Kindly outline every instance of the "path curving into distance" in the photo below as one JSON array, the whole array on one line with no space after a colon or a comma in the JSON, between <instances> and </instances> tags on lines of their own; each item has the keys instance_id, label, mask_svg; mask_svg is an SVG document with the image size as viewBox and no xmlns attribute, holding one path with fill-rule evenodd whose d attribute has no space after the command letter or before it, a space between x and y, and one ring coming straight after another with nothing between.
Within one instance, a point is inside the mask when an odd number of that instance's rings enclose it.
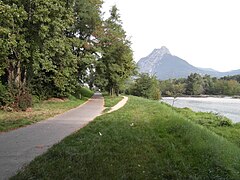
<instances>
[{"instance_id":1,"label":"path curving into distance","mask_svg":"<svg viewBox=\"0 0 240 180\"><path fill-rule=\"evenodd\" d=\"M115 111L121 108L127 103L128 99L128 97L124 96L123 95L123 99L114 106L112 107L111 108L107 113L110 113Z\"/></svg>"},{"instance_id":2,"label":"path curving into distance","mask_svg":"<svg viewBox=\"0 0 240 180\"><path fill-rule=\"evenodd\" d=\"M84 104L76 108L50 119L43 121L37 123L26 127L17 129L12 131L0 134L0 180L4 180L16 174L18 170L26 165L36 157L42 154L55 144L62 140L62 139L78 130L83 127L95 118L101 114L104 108L104 99L100 93L95 93L93 97Z\"/></svg>"}]
</instances>

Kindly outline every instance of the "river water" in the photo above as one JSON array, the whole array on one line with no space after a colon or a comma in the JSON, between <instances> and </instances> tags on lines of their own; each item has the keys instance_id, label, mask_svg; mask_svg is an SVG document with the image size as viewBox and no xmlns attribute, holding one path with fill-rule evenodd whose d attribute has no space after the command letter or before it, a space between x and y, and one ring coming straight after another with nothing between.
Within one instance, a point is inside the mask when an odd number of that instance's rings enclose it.
<instances>
[{"instance_id":1,"label":"river water","mask_svg":"<svg viewBox=\"0 0 240 180\"><path fill-rule=\"evenodd\" d=\"M176 107L182 108L186 107L190 108L194 111L211 112L228 117L230 119L235 123L240 122L240 99L233 99L229 97L223 98L207 97L202 98L186 97L179 97L175 100L174 105ZM173 104L173 98L171 97L164 97L161 101L165 102L171 105Z\"/></svg>"}]
</instances>

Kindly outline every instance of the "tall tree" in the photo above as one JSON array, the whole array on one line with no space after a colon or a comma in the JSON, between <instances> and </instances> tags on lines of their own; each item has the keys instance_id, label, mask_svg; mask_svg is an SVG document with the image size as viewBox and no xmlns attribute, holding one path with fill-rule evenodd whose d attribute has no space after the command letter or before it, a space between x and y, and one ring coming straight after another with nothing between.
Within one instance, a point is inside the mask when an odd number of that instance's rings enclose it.
<instances>
[{"instance_id":1,"label":"tall tree","mask_svg":"<svg viewBox=\"0 0 240 180\"><path fill-rule=\"evenodd\" d=\"M28 49L30 45L26 41L26 29L24 26L24 22L27 18L27 14L23 7L24 6L19 6L12 1L0 1L0 38L1 36L0 43L0 75L5 76L4 79L6 79L5 84L7 84L8 90L9 90L9 94L15 103L15 107L19 105L19 99L26 93L27 81L26 83L27 75L27 66L29 54Z\"/></svg>"},{"instance_id":2,"label":"tall tree","mask_svg":"<svg viewBox=\"0 0 240 180\"><path fill-rule=\"evenodd\" d=\"M97 65L97 80L96 82L98 86L104 85L105 90L108 90L112 96L115 92L118 96L119 90L121 86L126 80L128 78L132 75L135 69L135 64L132 57L132 51L130 47L131 43L127 38L126 34L122 26L122 24L118 10L114 5L110 11L110 16L104 23L104 36L101 40L102 50L102 57L99 61Z\"/></svg>"},{"instance_id":3,"label":"tall tree","mask_svg":"<svg viewBox=\"0 0 240 180\"><path fill-rule=\"evenodd\" d=\"M72 45L74 54L76 55L78 63L78 74L80 83L88 83L92 88L93 84L93 77L95 66L96 61L99 57L99 53L101 50L99 46L99 38L103 34L102 30L102 26L101 7L104 1L100 0L76 0L73 6L74 12L74 18L75 20L70 32L69 35L75 39L74 43Z\"/></svg>"},{"instance_id":4,"label":"tall tree","mask_svg":"<svg viewBox=\"0 0 240 180\"><path fill-rule=\"evenodd\" d=\"M0 73L7 71L5 74L8 80L8 87L11 93L14 97L16 104L21 94L26 94L27 87L31 87L34 93L40 95L61 96L71 92L74 87L74 82L76 81L77 63L75 56L73 54L71 45L72 39L66 36L67 31L73 23L74 18L72 6L69 1L63 0L3 0L1 3L1 30L1 42L0 40L2 50L0 54L2 63Z\"/></svg>"},{"instance_id":5,"label":"tall tree","mask_svg":"<svg viewBox=\"0 0 240 180\"><path fill-rule=\"evenodd\" d=\"M73 12L69 1L63 0L30 0L27 5L25 2L25 7L28 11L28 21L25 23L28 28L28 37L27 39L31 45L30 51L31 55L30 61L31 63L29 68L32 70L32 76L31 81L34 92L40 96L64 96L70 92L72 92L76 81L75 77L77 65L76 59L72 52L72 48L71 45L72 39L66 36L66 33L69 29L73 22Z\"/></svg>"},{"instance_id":6,"label":"tall tree","mask_svg":"<svg viewBox=\"0 0 240 180\"><path fill-rule=\"evenodd\" d=\"M149 76L148 74L142 73L144 74L140 74L138 78L136 79L134 84L132 85L131 90L130 90L133 95L142 97L150 99L159 100L160 98L160 87L159 82L155 76Z\"/></svg>"},{"instance_id":7,"label":"tall tree","mask_svg":"<svg viewBox=\"0 0 240 180\"><path fill-rule=\"evenodd\" d=\"M189 95L198 95L202 94L204 90L203 87L203 80L201 76L199 74L195 73L194 74L190 74L187 79L186 92Z\"/></svg>"}]
</instances>

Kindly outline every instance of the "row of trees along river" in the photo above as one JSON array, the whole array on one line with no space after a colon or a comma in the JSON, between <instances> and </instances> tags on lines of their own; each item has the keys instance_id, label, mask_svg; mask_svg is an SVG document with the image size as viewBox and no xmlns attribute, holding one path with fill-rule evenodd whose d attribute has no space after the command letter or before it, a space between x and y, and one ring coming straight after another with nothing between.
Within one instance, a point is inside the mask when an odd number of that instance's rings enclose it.
<instances>
[{"instance_id":1,"label":"row of trees along river","mask_svg":"<svg viewBox=\"0 0 240 180\"><path fill-rule=\"evenodd\" d=\"M222 96L226 95L240 97L240 75L224 77L219 79L207 75L201 76L198 74L190 74L187 78L166 80L164 81L158 81L155 76L150 76L147 74L141 74L135 81L128 84L128 88L126 92L127 93L151 99L156 99L157 101L160 97L160 93L163 96L172 96L171 98L167 97L162 98L162 101L178 107L188 107L196 111L213 112L218 114L223 115L229 118L235 122L240 122L239 117L239 111L240 99L220 98L194 98L190 97L186 98L180 96L218 95Z\"/></svg>"},{"instance_id":2,"label":"row of trees along river","mask_svg":"<svg viewBox=\"0 0 240 180\"><path fill-rule=\"evenodd\" d=\"M160 81L160 88L163 96L170 96L191 95L215 95L240 96L240 75L223 77L219 79L214 77L210 77L209 75L202 76L198 74L195 73L190 75L187 78L175 79Z\"/></svg>"},{"instance_id":3,"label":"row of trees along river","mask_svg":"<svg viewBox=\"0 0 240 180\"><path fill-rule=\"evenodd\" d=\"M51 97L64 97L76 92L80 86L86 83L92 88L94 83L99 88L107 91L111 94L118 93L127 78L129 78L135 71L135 64L132 57L131 43L128 39L122 25L121 19L116 6L113 6L110 12L109 18L103 18L103 13L101 12L102 0L33 0L29 1L23 0L2 0L0 3L0 95L0 106L10 106L17 109L25 109L32 105L32 97L43 99Z\"/></svg>"},{"instance_id":4,"label":"row of trees along river","mask_svg":"<svg viewBox=\"0 0 240 180\"><path fill-rule=\"evenodd\" d=\"M240 96L240 75L223 77L221 78L211 77L208 75L202 76L198 74L194 73L195 74L190 74L187 78L173 79L166 80L162 81L158 81L155 76L150 76L147 74L142 74L135 79L135 82L129 82L127 87L126 93L151 99L160 99L161 95L164 96L170 96L174 97L181 96L185 96L208 95L217 95L236 96Z\"/></svg>"}]
</instances>

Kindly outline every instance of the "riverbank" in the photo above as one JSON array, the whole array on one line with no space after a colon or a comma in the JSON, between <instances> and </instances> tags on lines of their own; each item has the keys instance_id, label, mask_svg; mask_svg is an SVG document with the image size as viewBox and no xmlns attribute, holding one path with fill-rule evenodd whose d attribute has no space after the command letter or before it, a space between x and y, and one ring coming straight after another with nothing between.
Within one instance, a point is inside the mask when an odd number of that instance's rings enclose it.
<instances>
[{"instance_id":1,"label":"riverbank","mask_svg":"<svg viewBox=\"0 0 240 180\"><path fill-rule=\"evenodd\" d=\"M97 118L83 129L68 137L52 148L44 155L36 159L13 179L79 179L83 177L86 179L148 179L240 179L240 158L239 127L230 123L224 119L220 119L216 116L210 115L207 113L195 113L187 109L185 110L175 108L159 102L130 96L126 105L119 110L109 114L105 114Z\"/></svg>"},{"instance_id":2,"label":"riverbank","mask_svg":"<svg viewBox=\"0 0 240 180\"><path fill-rule=\"evenodd\" d=\"M217 98L221 98L236 99L240 99L240 96L237 95L233 96L217 95L180 95L175 98L181 97L192 98L210 98L208 97ZM168 97L170 96L161 96L164 98ZM173 96L172 98L174 98Z\"/></svg>"},{"instance_id":3,"label":"riverbank","mask_svg":"<svg viewBox=\"0 0 240 180\"><path fill-rule=\"evenodd\" d=\"M163 97L161 101L169 104L179 108L186 108L184 107L190 108L196 112L210 112L216 114L220 116L225 116L230 119L235 123L236 123L240 122L240 99L227 98L207 97L202 98L200 97L179 97L175 98L171 97Z\"/></svg>"}]
</instances>

